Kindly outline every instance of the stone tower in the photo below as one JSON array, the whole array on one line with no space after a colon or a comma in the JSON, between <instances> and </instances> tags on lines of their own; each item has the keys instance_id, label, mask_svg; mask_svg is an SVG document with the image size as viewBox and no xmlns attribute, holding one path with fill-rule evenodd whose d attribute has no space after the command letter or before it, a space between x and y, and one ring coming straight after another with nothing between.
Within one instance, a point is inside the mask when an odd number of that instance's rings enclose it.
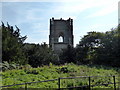
<instances>
[{"instance_id":1,"label":"stone tower","mask_svg":"<svg viewBox=\"0 0 120 90\"><path fill-rule=\"evenodd\" d=\"M50 46L56 54L59 54L61 50L67 48L68 44L69 45L73 47L73 19L69 18L68 20L63 20L62 18L60 19L56 19L52 18L51 20L50 18L50 28L49 43Z\"/></svg>"}]
</instances>

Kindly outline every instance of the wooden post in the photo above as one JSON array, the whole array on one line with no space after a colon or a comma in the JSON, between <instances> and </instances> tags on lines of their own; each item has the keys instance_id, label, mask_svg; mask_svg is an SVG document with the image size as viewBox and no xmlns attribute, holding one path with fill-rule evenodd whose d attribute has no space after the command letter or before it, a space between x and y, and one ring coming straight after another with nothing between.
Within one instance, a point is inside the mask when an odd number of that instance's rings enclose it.
<instances>
[{"instance_id":1,"label":"wooden post","mask_svg":"<svg viewBox=\"0 0 120 90\"><path fill-rule=\"evenodd\" d=\"M114 84L114 90L116 90L116 87L115 76L113 76Z\"/></svg>"},{"instance_id":2,"label":"wooden post","mask_svg":"<svg viewBox=\"0 0 120 90\"><path fill-rule=\"evenodd\" d=\"M89 90L91 89L90 79L90 75L89 78Z\"/></svg>"},{"instance_id":3,"label":"wooden post","mask_svg":"<svg viewBox=\"0 0 120 90\"><path fill-rule=\"evenodd\" d=\"M25 83L25 90L27 90L27 83Z\"/></svg>"},{"instance_id":4,"label":"wooden post","mask_svg":"<svg viewBox=\"0 0 120 90\"><path fill-rule=\"evenodd\" d=\"M58 78L58 90L60 90L60 78Z\"/></svg>"}]
</instances>

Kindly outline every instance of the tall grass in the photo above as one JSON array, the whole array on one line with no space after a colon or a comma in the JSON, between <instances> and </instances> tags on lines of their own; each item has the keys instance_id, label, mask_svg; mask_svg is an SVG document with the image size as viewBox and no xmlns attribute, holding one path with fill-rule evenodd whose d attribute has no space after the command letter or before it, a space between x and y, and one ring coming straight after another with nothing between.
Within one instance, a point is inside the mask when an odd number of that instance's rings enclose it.
<instances>
[{"instance_id":1,"label":"tall grass","mask_svg":"<svg viewBox=\"0 0 120 90\"><path fill-rule=\"evenodd\" d=\"M93 66L81 65L77 65L70 63L65 65L57 66L50 64L49 66L45 66L36 68L32 68L30 67L18 69L8 70L1 73L2 75L2 85L7 85L23 83L28 82L33 82L46 80L55 79L62 77L68 77L85 76L111 76L115 75L119 76L120 74L119 72L120 70L119 68L114 68L102 66ZM61 88L70 87L75 86L88 85L88 78L81 78L77 79L62 79L61 82ZM58 86L58 81L53 81L49 82L46 82L30 84L29 83L28 88L57 88ZM109 77L103 77L101 78L91 78L91 85L106 83L113 82L113 78ZM113 88L113 85L109 85L105 86L98 86L100 87L109 88ZM24 88L24 85L19 85L21 86L14 86L11 88ZM118 80L120 79L116 78L116 82L118 82Z\"/></svg>"}]
</instances>

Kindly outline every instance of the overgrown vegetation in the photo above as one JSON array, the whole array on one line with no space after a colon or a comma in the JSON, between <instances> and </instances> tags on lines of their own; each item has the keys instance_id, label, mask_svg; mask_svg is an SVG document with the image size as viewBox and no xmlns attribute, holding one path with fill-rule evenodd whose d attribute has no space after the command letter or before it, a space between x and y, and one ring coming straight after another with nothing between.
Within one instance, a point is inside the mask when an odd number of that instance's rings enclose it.
<instances>
[{"instance_id":1,"label":"overgrown vegetation","mask_svg":"<svg viewBox=\"0 0 120 90\"><path fill-rule=\"evenodd\" d=\"M3 85L9 85L22 83L29 82L44 81L42 80L58 79L60 77L67 77L84 76L110 76L114 75L118 76L120 73L119 74L120 69L119 68L115 68L99 66L95 66L77 65L73 64L73 63L60 66L58 66L52 65L51 62L49 66L45 66L36 68L32 68L27 66L21 69L18 69L8 70L2 73L2 75L3 81L2 79ZM88 85L88 78L79 78L75 79L62 79L61 82L61 88L70 87L75 86ZM28 84L28 88L58 88L58 81L52 81L48 82L38 83ZM94 77L92 78L91 79L91 85L106 83L114 82L112 77ZM100 87L105 88L112 88L115 86L111 84L106 86L105 85L96 87L96 88ZM18 86L14 86L10 88L23 88L26 86L24 85L20 85ZM116 76L116 82L118 82L118 78ZM117 86L118 88L118 84L116 84Z\"/></svg>"},{"instance_id":2,"label":"overgrown vegetation","mask_svg":"<svg viewBox=\"0 0 120 90\"><path fill-rule=\"evenodd\" d=\"M120 67L120 44L120 26L119 26L116 28L111 30L104 33L98 32L88 32L88 34L81 38L78 45L75 48L68 46L68 48L63 50L63 52L59 55L61 56L56 55L46 43L41 44L36 44L24 43L24 42L27 37L28 36L21 36L20 34L20 30L16 25L16 30L13 29L13 26L10 26L7 22L7 26L3 25L5 24L3 22L2 25L0 29L2 32L2 59L3 63L5 61L9 63L14 63L22 65L29 64L33 67L36 67L44 65L48 65L50 62L54 64L61 65L59 64L72 63L70 62L77 64L94 64L110 66L116 67Z\"/></svg>"},{"instance_id":3,"label":"overgrown vegetation","mask_svg":"<svg viewBox=\"0 0 120 90\"><path fill-rule=\"evenodd\" d=\"M44 65L49 65L50 61L51 62L55 64L59 63L58 62L58 58L48 46L46 43L40 44L42 45L36 44L32 44L26 43L23 48L24 48L25 53L27 58L28 58L28 65L29 63L32 67L36 67Z\"/></svg>"},{"instance_id":4,"label":"overgrown vegetation","mask_svg":"<svg viewBox=\"0 0 120 90\"><path fill-rule=\"evenodd\" d=\"M3 72L1 72L3 80L3 85L17 84L27 82L32 82L45 80L54 79L61 77L82 76L110 76L115 75L119 76L120 72L120 26L104 33L98 32L88 32L88 34L83 36L79 42L79 43L75 48L73 47L68 46L68 48L64 49L59 56L55 54L54 53L50 47L45 43L40 44L36 44L24 43L25 39L26 40L27 36L21 36L20 34L20 30L16 25L16 30L14 30L12 26L10 26L7 22L7 26L5 26L3 22L0 28L0 33L2 30L2 63L0 63L0 67L2 67ZM61 80L61 87L68 87L73 86L88 85L88 79L82 78L81 79L77 79ZM28 87L31 88L38 88L36 87L45 88L58 88L58 84L57 80L52 82L41 83L35 84L29 84ZM113 82L113 78L95 78L91 79L93 85L95 84L99 84L104 82L106 83ZM113 88L113 85L107 85L107 87L112 88ZM13 86L15 87L19 87L23 88L25 86ZM118 77L116 80L119 81ZM73 64L68 64L68 63L72 63ZM55 66L55 65L59 65L60 66ZM95 65L99 65L100 66L95 66ZM103 87L106 87L104 84ZM100 65L104 65L104 67L102 66Z\"/></svg>"},{"instance_id":5,"label":"overgrown vegetation","mask_svg":"<svg viewBox=\"0 0 120 90\"><path fill-rule=\"evenodd\" d=\"M2 62L11 63L9 64L15 63L21 65L29 64L33 67L37 67L43 65L47 65L51 62L57 64L58 62L58 56L55 55L51 49L51 47L50 49L46 43L40 44L42 45L38 44L34 44L24 43L24 42L27 37L28 36L24 36L24 37L20 35L20 30L16 25L16 30L14 30L13 26L10 26L7 22L7 26L4 25L4 23L2 23L2 28L0 28L0 31L2 31Z\"/></svg>"},{"instance_id":6,"label":"overgrown vegetation","mask_svg":"<svg viewBox=\"0 0 120 90\"><path fill-rule=\"evenodd\" d=\"M77 64L94 64L110 66L116 67L120 67L120 58L119 60L120 56L120 26L116 27L118 28L112 29L110 30L112 31L108 31L104 33L98 32L92 31L94 32L88 32L88 34L87 35L83 35L85 36L80 40L78 45L74 48L70 48L69 45L67 49L63 50L62 55L61 55L64 61L67 62L73 62Z\"/></svg>"}]
</instances>

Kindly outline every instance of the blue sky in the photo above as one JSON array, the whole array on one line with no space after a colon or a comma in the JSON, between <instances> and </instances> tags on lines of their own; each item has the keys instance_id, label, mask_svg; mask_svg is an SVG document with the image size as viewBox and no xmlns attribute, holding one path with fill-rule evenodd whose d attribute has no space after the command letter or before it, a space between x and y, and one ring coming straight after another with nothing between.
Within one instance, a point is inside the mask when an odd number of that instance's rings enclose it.
<instances>
[{"instance_id":1,"label":"blue sky","mask_svg":"<svg viewBox=\"0 0 120 90\"><path fill-rule=\"evenodd\" d=\"M82 37L87 34L87 32L93 31L97 31L102 32L108 31L112 28L115 28L118 24L118 1L120 0L61 0L57 1L53 0L54 1L46 0L34 0L34 3L32 0L26 1L28 0L24 0L24 2L21 0L15 0L9 1L11 0L3 0L0 4L2 15L0 15L0 19L6 24L6 22L13 26L17 25L21 30L21 34L22 36L27 35L27 38L25 42L32 43L36 43L36 44L44 42L49 43L49 22L50 18L55 17L53 18L58 19L62 18L65 19L65 20L69 18L69 17L73 19L73 23L74 39L74 46L79 43L81 37Z\"/></svg>"}]
</instances>

